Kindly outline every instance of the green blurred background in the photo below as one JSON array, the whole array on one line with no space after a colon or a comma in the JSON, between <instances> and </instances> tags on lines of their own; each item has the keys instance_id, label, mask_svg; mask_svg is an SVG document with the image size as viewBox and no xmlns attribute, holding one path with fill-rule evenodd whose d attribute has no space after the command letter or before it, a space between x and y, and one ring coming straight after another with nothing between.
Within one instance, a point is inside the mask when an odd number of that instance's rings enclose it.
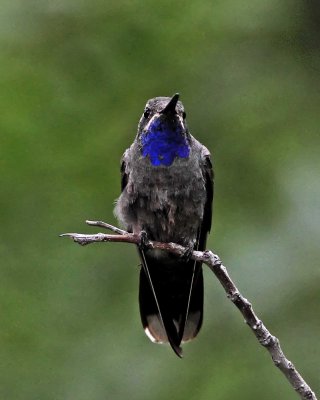
<instances>
[{"instance_id":1,"label":"green blurred background","mask_svg":"<svg viewBox=\"0 0 320 400\"><path fill-rule=\"evenodd\" d=\"M137 124L147 99L156 96L169 96L179 90L187 111L190 130L214 155L216 175L216 194L214 208L214 228L207 245L221 256L235 282L270 330L280 338L283 349L315 391L320 391L319 305L320 159L319 105L320 101L320 10L318 1L256 0L192 1L2 0L0 16L0 174L1 266L0 284L1 310L0 339L0 398L13 400L196 399L296 399L296 395L245 324L241 315L229 301L212 273L205 271L205 318L202 332L196 340L184 346L185 359L179 360L168 347L151 344L142 331L138 309L138 259L133 245L99 244L83 248L57 236L63 232L96 232L84 224L85 219L101 219L113 223L113 204L120 191L119 159L135 136Z\"/></svg>"}]
</instances>

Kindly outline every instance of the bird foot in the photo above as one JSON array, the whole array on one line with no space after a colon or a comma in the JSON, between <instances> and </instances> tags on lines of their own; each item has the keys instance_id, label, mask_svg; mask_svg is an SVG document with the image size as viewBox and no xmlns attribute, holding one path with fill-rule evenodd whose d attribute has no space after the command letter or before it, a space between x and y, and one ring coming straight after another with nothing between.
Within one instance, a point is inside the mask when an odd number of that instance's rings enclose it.
<instances>
[{"instance_id":1,"label":"bird foot","mask_svg":"<svg viewBox=\"0 0 320 400\"><path fill-rule=\"evenodd\" d=\"M146 250L149 246L149 241L148 236L146 231L142 230L139 235L140 237L140 244L139 242L138 246L142 251Z\"/></svg>"},{"instance_id":2,"label":"bird foot","mask_svg":"<svg viewBox=\"0 0 320 400\"><path fill-rule=\"evenodd\" d=\"M193 244L189 244L189 245L185 247L185 251L184 252L180 257L183 262L189 262L193 253L194 247L194 245Z\"/></svg>"}]
</instances>

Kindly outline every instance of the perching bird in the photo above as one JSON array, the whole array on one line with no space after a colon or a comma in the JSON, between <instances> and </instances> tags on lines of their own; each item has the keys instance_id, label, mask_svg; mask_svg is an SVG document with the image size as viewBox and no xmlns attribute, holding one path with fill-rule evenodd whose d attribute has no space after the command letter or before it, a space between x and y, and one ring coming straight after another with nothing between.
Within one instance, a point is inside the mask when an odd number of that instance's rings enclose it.
<instances>
[{"instance_id":1,"label":"perching bird","mask_svg":"<svg viewBox=\"0 0 320 400\"><path fill-rule=\"evenodd\" d=\"M148 101L139 123L137 135L132 145L125 152L122 158L121 171L122 175L121 186L122 192L116 203L115 214L122 225L130 232L137 233L146 232L147 239L165 242L174 242L195 250L205 250L207 235L211 228L213 189L213 173L209 150L190 135L186 122L186 115L183 105L179 100L179 93L171 97L157 97ZM203 279L201 263L186 257L180 257L161 250L149 249L138 246L142 267L140 273L139 298L141 320L147 336L154 342L161 343L168 342L178 356L182 356L181 342L188 341L196 336L201 326L203 317Z\"/></svg>"}]
</instances>

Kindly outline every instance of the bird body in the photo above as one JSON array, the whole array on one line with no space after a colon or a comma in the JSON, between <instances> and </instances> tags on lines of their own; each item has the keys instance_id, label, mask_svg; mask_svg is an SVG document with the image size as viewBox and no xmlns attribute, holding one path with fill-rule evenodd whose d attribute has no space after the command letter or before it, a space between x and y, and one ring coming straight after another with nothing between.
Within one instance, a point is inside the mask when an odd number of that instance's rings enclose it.
<instances>
[{"instance_id":1,"label":"bird body","mask_svg":"<svg viewBox=\"0 0 320 400\"><path fill-rule=\"evenodd\" d=\"M185 120L185 113L182 103L178 102L179 94L172 97L158 97L148 101L143 115L139 123L136 139L123 155L121 168L122 176L122 192L116 204L115 214L128 231L138 233L145 231L149 239L165 242L174 242L193 249L204 250L207 234L211 226L211 221L213 190L213 175L209 151L189 133ZM161 250L146 249L138 248L142 264L140 275L139 300L142 323L149 338L155 342L169 342L176 353L181 356L182 352L180 344L195 337L201 327L203 311L203 281L201 263L171 254Z\"/></svg>"}]
</instances>

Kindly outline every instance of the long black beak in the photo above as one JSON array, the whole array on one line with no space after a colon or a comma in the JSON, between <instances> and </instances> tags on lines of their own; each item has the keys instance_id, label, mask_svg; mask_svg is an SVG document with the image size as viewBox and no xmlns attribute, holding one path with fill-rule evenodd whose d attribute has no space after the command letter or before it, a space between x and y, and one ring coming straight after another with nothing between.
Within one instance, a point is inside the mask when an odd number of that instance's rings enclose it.
<instances>
[{"instance_id":1,"label":"long black beak","mask_svg":"<svg viewBox=\"0 0 320 400\"><path fill-rule=\"evenodd\" d=\"M172 113L172 114L176 113L176 110L175 110L177 103L179 99L179 93L174 94L166 106L166 107L160 112L165 114Z\"/></svg>"}]
</instances>

